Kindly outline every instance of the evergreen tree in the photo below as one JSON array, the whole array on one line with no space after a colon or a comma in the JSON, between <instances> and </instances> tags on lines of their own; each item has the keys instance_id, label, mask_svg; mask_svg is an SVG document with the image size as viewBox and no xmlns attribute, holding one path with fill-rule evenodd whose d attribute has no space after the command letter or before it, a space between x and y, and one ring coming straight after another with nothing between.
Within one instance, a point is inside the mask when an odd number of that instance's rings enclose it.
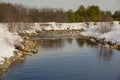
<instances>
[{"instance_id":1,"label":"evergreen tree","mask_svg":"<svg viewBox=\"0 0 120 80\"><path fill-rule=\"evenodd\" d=\"M74 12L70 9L67 13L68 17L68 22L75 22L76 20L76 16Z\"/></svg>"},{"instance_id":2,"label":"evergreen tree","mask_svg":"<svg viewBox=\"0 0 120 80\"><path fill-rule=\"evenodd\" d=\"M120 10L116 11L115 12L113 15L114 20L119 21L120 21Z\"/></svg>"},{"instance_id":3,"label":"evergreen tree","mask_svg":"<svg viewBox=\"0 0 120 80\"><path fill-rule=\"evenodd\" d=\"M75 14L76 16L76 17L75 21L78 22L85 22L85 20L84 16L80 16L79 14Z\"/></svg>"},{"instance_id":4,"label":"evergreen tree","mask_svg":"<svg viewBox=\"0 0 120 80\"><path fill-rule=\"evenodd\" d=\"M82 4L75 13L76 15L76 21L79 22L84 22L86 17L86 10L84 6Z\"/></svg>"},{"instance_id":5,"label":"evergreen tree","mask_svg":"<svg viewBox=\"0 0 120 80\"><path fill-rule=\"evenodd\" d=\"M102 16L100 8L98 6L92 5L93 6L88 6L87 10L86 14L87 12L87 17L88 17L90 21L95 21L93 22L100 21Z\"/></svg>"}]
</instances>

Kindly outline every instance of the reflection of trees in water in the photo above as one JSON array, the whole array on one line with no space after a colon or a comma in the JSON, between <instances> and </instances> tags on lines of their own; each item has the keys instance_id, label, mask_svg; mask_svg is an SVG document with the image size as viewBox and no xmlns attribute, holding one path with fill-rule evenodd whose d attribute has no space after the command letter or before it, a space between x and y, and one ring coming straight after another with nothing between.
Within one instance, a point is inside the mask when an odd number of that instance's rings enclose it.
<instances>
[{"instance_id":1,"label":"reflection of trees in water","mask_svg":"<svg viewBox=\"0 0 120 80\"><path fill-rule=\"evenodd\" d=\"M73 39L74 38L69 38L65 40L70 44L72 43Z\"/></svg>"},{"instance_id":2,"label":"reflection of trees in water","mask_svg":"<svg viewBox=\"0 0 120 80\"><path fill-rule=\"evenodd\" d=\"M97 44L89 40L84 40L80 38L77 38L76 40L79 46L79 47L83 47L84 45L92 47L96 47L97 45Z\"/></svg>"},{"instance_id":3,"label":"reflection of trees in water","mask_svg":"<svg viewBox=\"0 0 120 80\"><path fill-rule=\"evenodd\" d=\"M103 45L101 45L99 54L99 58L104 60L105 61L110 61L112 57L113 50L111 48L107 47L106 47Z\"/></svg>"},{"instance_id":4,"label":"reflection of trees in water","mask_svg":"<svg viewBox=\"0 0 120 80\"><path fill-rule=\"evenodd\" d=\"M40 40L40 46L44 48L62 48L64 45L64 40L60 39L52 39L54 40L50 39L43 39L45 40Z\"/></svg>"},{"instance_id":5,"label":"reflection of trees in water","mask_svg":"<svg viewBox=\"0 0 120 80\"><path fill-rule=\"evenodd\" d=\"M79 47L83 47L85 43L85 41L79 38L77 38L76 41L79 46Z\"/></svg>"}]
</instances>

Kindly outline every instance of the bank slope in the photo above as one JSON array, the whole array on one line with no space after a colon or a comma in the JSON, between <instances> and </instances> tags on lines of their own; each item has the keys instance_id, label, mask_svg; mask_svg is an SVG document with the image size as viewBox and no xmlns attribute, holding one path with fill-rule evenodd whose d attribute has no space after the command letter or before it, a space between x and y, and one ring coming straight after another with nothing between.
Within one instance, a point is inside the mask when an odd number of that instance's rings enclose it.
<instances>
[{"instance_id":1,"label":"bank slope","mask_svg":"<svg viewBox=\"0 0 120 80\"><path fill-rule=\"evenodd\" d=\"M4 58L8 58L14 55L14 51L16 50L14 46L15 45L19 45L20 42L22 42L22 38L16 34L14 34L10 32L9 32L7 27L3 25L0 25L0 63L1 65L4 61Z\"/></svg>"}]
</instances>

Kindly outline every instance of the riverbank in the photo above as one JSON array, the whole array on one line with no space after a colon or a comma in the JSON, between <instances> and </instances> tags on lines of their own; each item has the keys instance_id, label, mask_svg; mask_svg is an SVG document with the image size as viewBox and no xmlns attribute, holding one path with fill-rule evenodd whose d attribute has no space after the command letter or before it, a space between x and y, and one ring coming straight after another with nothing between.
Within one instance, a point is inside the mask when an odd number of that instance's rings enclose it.
<instances>
[{"instance_id":1,"label":"riverbank","mask_svg":"<svg viewBox=\"0 0 120 80\"><path fill-rule=\"evenodd\" d=\"M95 42L100 43L106 45L111 48L114 49L120 50L120 23L116 21L116 22L111 23L113 24L109 23L105 22L107 23L96 23L96 25L93 25L89 27L89 28L84 31L80 33L82 37L80 38L82 38L94 41Z\"/></svg>"},{"instance_id":2,"label":"riverbank","mask_svg":"<svg viewBox=\"0 0 120 80\"><path fill-rule=\"evenodd\" d=\"M19 34L19 38L23 41L19 42L18 41L17 44L14 44L13 49L12 48L11 53L7 52L9 53L4 53L2 57L1 55L2 58L2 61L0 65L0 76L1 76L5 73L7 72L10 67L11 66L16 63L18 63L24 60L26 55L29 55L36 54L38 50L37 49L37 42L30 40L30 36L28 35ZM7 44L6 42L4 45ZM15 43L17 42L15 42L13 42ZM9 56L6 56L7 55Z\"/></svg>"},{"instance_id":3,"label":"riverbank","mask_svg":"<svg viewBox=\"0 0 120 80\"><path fill-rule=\"evenodd\" d=\"M64 23L57 23L51 22L53 23L0 23L0 44L4 46L1 46L0 49L0 75L4 74L7 70L8 72L9 67L14 63L18 61L19 62L20 60L24 60L24 55L31 55L33 53L37 53L37 48L36 50L37 44L37 42L35 41L30 40L30 35L37 34L37 33L41 33L41 32L43 33L47 31L47 33L50 32L55 31L59 32L63 31L76 30L82 30L85 28L81 26L83 24L81 23L68 23L70 24ZM72 36L72 33L71 34Z\"/></svg>"},{"instance_id":4,"label":"riverbank","mask_svg":"<svg viewBox=\"0 0 120 80\"><path fill-rule=\"evenodd\" d=\"M63 37L66 36L78 35L79 36L82 38L86 38L95 42L99 43L104 44L114 49L120 50L120 35L119 37L120 33L120 23L119 21L115 21L113 22L92 22L76 23L53 23L55 22L51 23L35 23L35 27L30 27L32 28L28 30L24 30L25 33L36 33L34 34L39 33L37 34L41 33L46 32L44 33L49 32L47 33L52 32L52 33L56 32L60 32L58 31L62 32L62 30L65 34L67 31L69 34L70 35L66 35L64 34ZM75 29L77 32L78 30L81 32L74 33ZM60 33L60 35L63 34L63 33ZM59 36L59 34L56 35Z\"/></svg>"},{"instance_id":5,"label":"riverbank","mask_svg":"<svg viewBox=\"0 0 120 80\"><path fill-rule=\"evenodd\" d=\"M37 41L34 41L30 39L31 35L34 35L39 37L41 36L48 35L45 37L50 37L57 38L74 37L78 37L82 39L85 39L90 40L94 42L103 44L108 46L111 48L115 49L120 50L120 26L119 22L108 23L104 25L104 23L101 27L101 22L96 23L96 25L94 22L91 22L87 23L51 23L11 23L12 27L10 27L11 30L17 33L12 33L7 30L9 29L7 24L0 24L0 44L4 46L1 46L0 49L0 61L2 61L0 65L0 73L1 75L7 71L12 64L18 61L24 60L24 56L27 55L32 55L32 53L37 53Z\"/></svg>"}]
</instances>

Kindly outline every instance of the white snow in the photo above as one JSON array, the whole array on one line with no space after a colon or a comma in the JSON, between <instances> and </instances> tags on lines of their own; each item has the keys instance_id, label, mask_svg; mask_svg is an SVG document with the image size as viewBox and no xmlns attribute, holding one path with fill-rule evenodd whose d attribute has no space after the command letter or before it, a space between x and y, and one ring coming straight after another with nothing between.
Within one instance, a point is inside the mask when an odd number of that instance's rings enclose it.
<instances>
[{"instance_id":1,"label":"white snow","mask_svg":"<svg viewBox=\"0 0 120 80\"><path fill-rule=\"evenodd\" d=\"M102 34L100 33L99 33L97 29L98 29L98 26L97 25L93 25L91 26L80 34L82 35L92 37L97 37Z\"/></svg>"},{"instance_id":2,"label":"white snow","mask_svg":"<svg viewBox=\"0 0 120 80\"><path fill-rule=\"evenodd\" d=\"M120 25L118 21L115 21L113 24L113 25L110 31L105 33L102 33L98 31L98 29L99 25L93 25L89 26L89 28L82 32L81 31L81 35L87 36L94 37L98 39L106 39L104 40L108 42L109 40L110 42L120 44Z\"/></svg>"},{"instance_id":3,"label":"white snow","mask_svg":"<svg viewBox=\"0 0 120 80\"><path fill-rule=\"evenodd\" d=\"M9 58L15 54L13 53L15 49L14 45L16 45L21 42L23 41L21 37L15 34L9 32L7 27L5 25L1 24L0 25L0 63L1 65L4 61L4 58L7 58L5 57Z\"/></svg>"},{"instance_id":4,"label":"white snow","mask_svg":"<svg viewBox=\"0 0 120 80\"><path fill-rule=\"evenodd\" d=\"M106 33L101 35L100 38L103 38L107 41L111 41L110 42L119 44L120 42L120 24L115 24L115 25L110 32Z\"/></svg>"},{"instance_id":5,"label":"white snow","mask_svg":"<svg viewBox=\"0 0 120 80\"><path fill-rule=\"evenodd\" d=\"M32 23L35 25L31 26L30 26L29 30L25 30L21 32L28 33L35 33L36 31L49 30L77 30L86 29L86 27L82 26L86 24L82 23L60 23L50 22L48 23Z\"/></svg>"}]
</instances>

